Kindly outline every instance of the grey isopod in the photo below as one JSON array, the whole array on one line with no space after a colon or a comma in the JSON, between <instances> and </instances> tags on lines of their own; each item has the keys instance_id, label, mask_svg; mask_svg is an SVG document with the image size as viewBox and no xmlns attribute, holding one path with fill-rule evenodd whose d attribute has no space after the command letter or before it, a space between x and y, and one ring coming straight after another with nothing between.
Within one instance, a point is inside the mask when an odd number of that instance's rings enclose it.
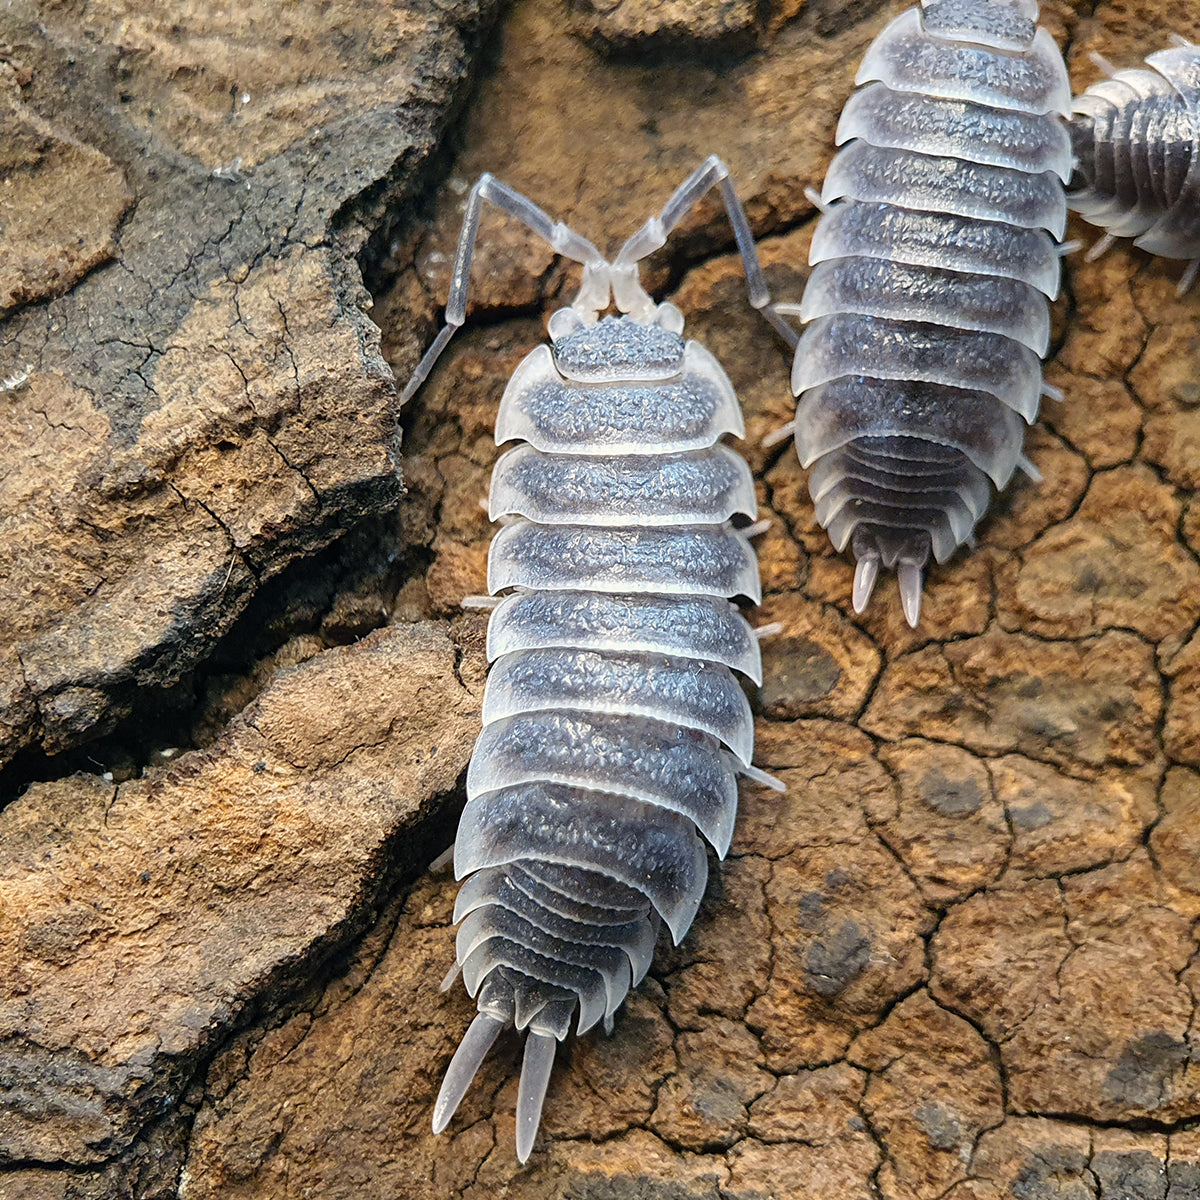
<instances>
[{"instance_id":1,"label":"grey isopod","mask_svg":"<svg viewBox=\"0 0 1200 1200\"><path fill-rule=\"evenodd\" d=\"M470 191L443 328L405 388L404 401L415 392L464 316L468 276L482 201L493 202L584 267L580 294L549 320L550 339L522 360L501 397L495 441L519 443L499 458L492 475L489 515L506 523L491 543L488 592L505 595L489 617L483 727L468 767L467 801L454 846L455 877L466 880L456 902L457 968L480 1010L450 1062L433 1114L434 1133L444 1130L498 1034L508 1026L527 1031L517 1106L517 1155L523 1163L531 1153L558 1041L602 1021L611 1030L614 1011L648 971L660 920L678 943L697 911L708 875L703 837L722 858L732 837L739 774L779 786L750 763L753 747L752 713L734 672L762 682L757 636L732 601L761 598L751 530L735 528L733 517L755 518L755 492L747 463L719 440L744 434L740 407L726 374L702 345L682 338L683 316L671 303L655 304L639 283L638 267L704 193L719 185L746 265L752 300L794 345L797 336L771 310L746 219L721 161L710 157L609 262L585 239L488 174ZM613 303L621 315L598 319Z\"/></svg>"},{"instance_id":2,"label":"grey isopod","mask_svg":"<svg viewBox=\"0 0 1200 1200\"><path fill-rule=\"evenodd\" d=\"M1131 237L1140 248L1165 257L1191 260L1178 289L1187 292L1200 270L1200 47L1178 37L1174 46L1146 57L1148 69L1117 70L1097 56L1108 76L1075 98L1070 128L1077 168L1067 203L1087 220L1107 231L1086 256L1094 259L1119 237Z\"/></svg>"},{"instance_id":3,"label":"grey isopod","mask_svg":"<svg viewBox=\"0 0 1200 1200\"><path fill-rule=\"evenodd\" d=\"M813 269L799 306L776 306L808 323L795 354L791 385L799 399L792 431L820 522L839 550L849 546L856 560L853 608L863 611L882 565L897 572L905 618L914 626L919 616L923 570L930 555L940 563L971 537L995 490L1004 488L1018 466L1037 477L1022 452L1025 425L1036 419L1041 394L1057 394L1043 384L1040 359L1050 344L1048 301L1057 294L1066 210L1064 183L1071 175L1072 151L1066 123L1072 99L1065 64L1050 34L1036 26L1036 0L929 0L894 19L870 45L855 80L860 86L843 111L835 139L841 145L824 183L810 259Z\"/></svg>"}]
</instances>

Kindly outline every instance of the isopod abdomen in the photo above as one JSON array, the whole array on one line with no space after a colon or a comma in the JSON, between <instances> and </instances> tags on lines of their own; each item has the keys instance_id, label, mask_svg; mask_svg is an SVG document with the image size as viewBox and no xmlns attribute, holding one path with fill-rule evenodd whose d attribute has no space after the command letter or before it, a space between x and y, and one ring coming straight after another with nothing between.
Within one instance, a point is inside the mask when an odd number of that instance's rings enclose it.
<instances>
[{"instance_id":1,"label":"isopod abdomen","mask_svg":"<svg viewBox=\"0 0 1200 1200\"><path fill-rule=\"evenodd\" d=\"M1048 303L1057 293L1072 150L1065 121L1072 100L1065 65L1049 33L1037 27L1034 0L929 0L892 20L867 51L836 133L840 150L827 173L810 258L813 269L799 307L789 308L807 324L795 354L791 386L799 398L793 433L819 520L839 550L849 547L856 560L853 608L863 611L881 566L897 571L905 617L916 625L927 559L943 562L971 537L995 490L1004 488L1018 466L1033 471L1022 453L1025 425L1035 420L1044 387L1040 360L1050 341Z\"/></svg>"},{"instance_id":2,"label":"isopod abdomen","mask_svg":"<svg viewBox=\"0 0 1200 1200\"><path fill-rule=\"evenodd\" d=\"M517 441L494 466L489 515L505 523L490 545L487 589L500 600L490 618L486 645L491 668L454 851L455 876L465 881L457 899L457 969L479 1010L447 1069L432 1121L435 1134L446 1127L497 1035L512 1026L527 1035L517 1103L517 1154L523 1162L531 1153L558 1041L602 1022L611 1030L615 1011L648 971L660 922L678 943L697 912L709 872L705 841L723 858L732 838L739 774L776 784L752 766L752 712L735 672L761 682L759 644L735 601L761 598L757 562L745 528L757 511L749 467L720 439L744 432L733 386L710 352L682 336L683 316L672 304L655 304L638 283L637 267L704 192L720 185L745 259L755 303L768 306L746 220L720 160L709 159L609 263L588 242L488 175L471 192L444 329L404 392L411 395L464 315L466 280L482 200L494 202L585 267L580 295L550 319L551 345L539 346L520 363L501 397L495 441ZM599 318L614 303L619 315Z\"/></svg>"},{"instance_id":3,"label":"isopod abdomen","mask_svg":"<svg viewBox=\"0 0 1200 1200\"><path fill-rule=\"evenodd\" d=\"M1102 253L1115 238L1130 237L1139 248L1164 257L1192 260L1180 284L1180 292L1188 290L1200 266L1200 47L1183 42L1147 57L1147 69L1113 70L1101 61L1111 74L1075 98L1070 129L1077 167L1068 203L1087 220L1105 230L1105 235L1088 254L1090 258Z\"/></svg>"}]
</instances>

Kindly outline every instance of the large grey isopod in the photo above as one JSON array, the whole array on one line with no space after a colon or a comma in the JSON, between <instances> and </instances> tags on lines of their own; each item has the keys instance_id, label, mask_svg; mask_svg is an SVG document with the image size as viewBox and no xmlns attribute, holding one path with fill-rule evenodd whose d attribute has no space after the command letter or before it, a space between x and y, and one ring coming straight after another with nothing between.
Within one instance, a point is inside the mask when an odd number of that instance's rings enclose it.
<instances>
[{"instance_id":1,"label":"large grey isopod","mask_svg":"<svg viewBox=\"0 0 1200 1200\"><path fill-rule=\"evenodd\" d=\"M775 306L807 323L795 354L791 384L799 402L791 427L819 520L839 550L849 547L856 560L853 608L863 611L881 567L896 570L906 619L917 624L924 568L930 558L942 563L971 538L976 524L1019 467L1037 476L1022 452L1025 426L1036 419L1041 394L1055 394L1042 380L1041 365L1050 337L1048 303L1059 291L1061 238L1066 222L1065 182L1072 173L1072 147L1066 124L1072 101L1065 65L1049 33L1037 27L1035 0L929 0L894 19L868 48L837 130L838 152L826 177L810 258L813 269L799 306Z\"/></svg>"},{"instance_id":2,"label":"large grey isopod","mask_svg":"<svg viewBox=\"0 0 1200 1200\"><path fill-rule=\"evenodd\" d=\"M434 1132L445 1129L497 1035L510 1026L527 1034L517 1104L517 1155L523 1163L531 1153L558 1041L602 1022L610 1030L615 1011L648 970L661 921L677 943L689 929L707 883L706 842L723 858L732 837L739 774L778 785L752 765L753 715L735 673L762 681L757 637L734 602L760 599L759 574L746 523L757 515L753 482L744 460L720 441L744 433L740 407L727 376L708 350L682 337L683 316L671 303L656 304L639 283L638 267L704 193L719 185L746 264L752 300L794 345L796 335L771 311L747 222L722 162L710 157L609 262L586 240L489 175L482 176L470 194L442 331L409 381L403 399L413 394L464 317L470 263L483 200L493 202L584 267L580 293L549 320L550 339L522 360L501 397L495 441L516 443L494 466L489 504L491 518L506 521L489 549L488 590L502 599L491 613L486 641L491 668L454 851L455 876L465 880L456 902L457 968L479 1011L449 1064L433 1115Z\"/></svg>"}]
</instances>

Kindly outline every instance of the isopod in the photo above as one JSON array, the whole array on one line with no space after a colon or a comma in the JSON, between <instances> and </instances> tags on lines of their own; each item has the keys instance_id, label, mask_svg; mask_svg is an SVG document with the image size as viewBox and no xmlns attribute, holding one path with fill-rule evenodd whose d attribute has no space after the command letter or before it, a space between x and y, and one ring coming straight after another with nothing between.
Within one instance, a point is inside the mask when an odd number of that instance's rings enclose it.
<instances>
[{"instance_id":1,"label":"isopod","mask_svg":"<svg viewBox=\"0 0 1200 1200\"><path fill-rule=\"evenodd\" d=\"M517 1155L524 1163L532 1150L558 1042L602 1022L611 1031L615 1011L649 968L660 921L678 944L698 910L708 871L704 839L723 858L732 837L739 774L780 787L752 764L752 711L734 672L762 682L757 635L732 601L760 599L761 585L750 533L734 519L755 520L757 503L749 467L721 438L744 435L740 406L728 377L707 349L682 337L683 314L670 303L655 304L639 281L638 265L706 192L719 185L746 266L752 300L794 345L797 336L771 309L746 219L721 160L711 157L680 186L662 210L629 239L610 263L585 239L488 174L470 191L442 328L401 397L412 396L464 317L470 264L483 201L492 202L584 267L579 294L549 319L549 339L521 361L502 394L495 432L496 443L517 442L496 462L490 487L489 516L506 522L489 547L488 591L503 596L488 620L483 726L468 768L467 797L453 851L456 878L465 879L456 901L457 968L479 1011L449 1064L432 1116L435 1134L445 1129L496 1037L508 1026L527 1032L517 1103Z\"/></svg>"},{"instance_id":2,"label":"isopod","mask_svg":"<svg viewBox=\"0 0 1200 1200\"><path fill-rule=\"evenodd\" d=\"M1107 231L1086 256L1095 259L1118 238L1130 236L1138 247L1164 257L1191 260L1178 289L1186 293L1200 270L1200 47L1178 38L1175 45L1146 58L1148 69L1115 70L1104 59L1097 59L1109 75L1075 98L1070 130L1078 165L1067 203L1088 221Z\"/></svg>"},{"instance_id":3,"label":"isopod","mask_svg":"<svg viewBox=\"0 0 1200 1200\"><path fill-rule=\"evenodd\" d=\"M810 257L812 270L799 306L776 305L807 324L793 358L792 389L799 398L792 432L819 521L839 551L849 546L856 561L852 600L856 613L864 610L882 566L897 572L904 616L915 627L919 616L924 568L930 556L942 563L973 536L975 525L1018 467L1037 477L1022 451L1025 425L1036 420L1041 394L1058 395L1042 381L1041 362L1051 340L1048 303L1057 293L1072 151L1066 123L1072 101L1065 63L1050 35L1036 25L1036 0L929 0L894 19L868 48L837 130L838 151L825 179Z\"/></svg>"}]
</instances>

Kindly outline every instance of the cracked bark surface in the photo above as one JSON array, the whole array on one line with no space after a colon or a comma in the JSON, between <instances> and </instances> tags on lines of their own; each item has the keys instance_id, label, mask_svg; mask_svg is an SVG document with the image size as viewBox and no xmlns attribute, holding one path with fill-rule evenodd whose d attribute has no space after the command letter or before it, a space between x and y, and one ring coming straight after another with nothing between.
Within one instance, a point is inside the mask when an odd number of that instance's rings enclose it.
<instances>
[{"instance_id":1,"label":"cracked bark surface","mask_svg":"<svg viewBox=\"0 0 1200 1200\"><path fill-rule=\"evenodd\" d=\"M728 370L746 409L747 452L772 529L758 541L766 597L759 618L784 627L765 647L755 760L788 783L784 796L746 785L734 842L683 945L665 946L608 1038L591 1034L560 1053L536 1150L523 1170L513 1151L519 1044L502 1038L444 1136L428 1132L433 1096L474 1007L460 986L437 991L453 959L453 880L421 869L447 841L481 697L483 618L459 612L462 596L482 591L490 527L478 506L497 452L491 434L499 391L575 278L518 227L484 217L469 324L404 415L404 497L395 513L262 588L246 661L218 648L197 700L190 751L135 770L41 779L0 815L0 1103L0 1191L20 1197L437 1198L728 1200L1191 1200L1200 1193L1197 927L1200 899L1200 506L1195 502L1198 296L1174 297L1176 268L1120 245L1095 264L1069 259L1048 378L1067 393L1027 439L1046 482L1012 487L980 530L978 550L930 573L920 629L908 630L893 593L853 616L850 564L830 551L790 446L764 452L760 439L791 416L785 356L751 310L722 211L706 202L646 272ZM751 215L777 299L800 297L814 215L802 189L822 177L856 62L896 3L728 5L520 1L512 6L427 216L397 228L390 287L375 297L383 354L403 379L438 322L466 184L491 169L604 246L618 244L709 151L726 156ZM363 245L382 207L364 176L342 179L355 214L269 269L201 294L150 376L184 411L189 364L218 392L220 355L278 426L215 398L190 425L150 404L126 425L90 394L58 402L29 386L0 398L36 415L57 467L84 473L97 454L160 454L162 511L209 515L226 600L332 535L317 470L278 434L299 417L283 400L297 344L336 337L350 318L330 298L329 263ZM206 126L192 84L170 91L137 14L119 13L130 120L217 168L241 154L246 181L289 156L313 117L292 90L283 123L260 122L261 159L245 154L225 109ZM1092 49L1128 66L1161 45L1165 27L1200 40L1200 21L1157 0L1051 0L1042 18L1067 53L1077 90L1093 80ZM330 420L327 455L366 456L346 412L380 431L393 394L374 365L370 388L313 392L307 429ZM93 724L47 721L48 700L10 725L52 746L95 735L133 689L113 641L113 686ZM15 310L10 330L89 294L106 267L75 281L80 256L36 284L67 295ZM209 569L198 527L174 519L161 544ZM313 491L269 489L258 456L302 466ZM198 602L172 612L190 640L225 626ZM62 133L118 162L117 144L64 129ZM247 483L228 484L230 427ZM261 193L245 211L266 230L272 203ZM291 87L304 68L283 53L276 68ZM375 351L361 321L355 370Z\"/></svg>"},{"instance_id":2,"label":"cracked bark surface","mask_svg":"<svg viewBox=\"0 0 1200 1200\"><path fill-rule=\"evenodd\" d=\"M489 3L462 3L447 11L431 0L351 4L334 12L321 4L240 6L236 19L186 0L162 7L103 0L76 7L22 0L6 7L0 28L5 190L0 376L29 375L0 405L0 765L27 747L55 753L106 733L133 706L141 689L173 686L206 655L269 576L327 544L360 518L394 504L399 491L395 393L356 261L389 206L412 191L420 167L438 141Z\"/></svg>"}]
</instances>

